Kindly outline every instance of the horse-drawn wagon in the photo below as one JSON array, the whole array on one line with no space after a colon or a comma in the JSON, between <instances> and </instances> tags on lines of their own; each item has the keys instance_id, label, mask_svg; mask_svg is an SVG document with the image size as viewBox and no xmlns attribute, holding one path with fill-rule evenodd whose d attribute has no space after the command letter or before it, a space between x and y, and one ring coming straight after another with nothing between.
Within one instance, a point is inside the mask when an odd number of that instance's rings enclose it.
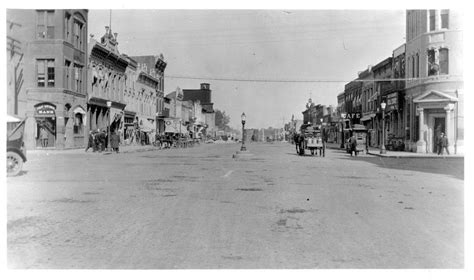
<instances>
[{"instance_id":1,"label":"horse-drawn wagon","mask_svg":"<svg viewBox=\"0 0 474 280\"><path fill-rule=\"evenodd\" d=\"M310 151L311 155L317 155L317 151L319 151L319 155L325 157L325 149L326 147L322 133L322 131L317 127L315 127L310 124L306 124L301 126L300 132L299 136L295 138L295 140L297 147L297 153L300 155L304 155L306 150Z\"/></svg>"}]
</instances>

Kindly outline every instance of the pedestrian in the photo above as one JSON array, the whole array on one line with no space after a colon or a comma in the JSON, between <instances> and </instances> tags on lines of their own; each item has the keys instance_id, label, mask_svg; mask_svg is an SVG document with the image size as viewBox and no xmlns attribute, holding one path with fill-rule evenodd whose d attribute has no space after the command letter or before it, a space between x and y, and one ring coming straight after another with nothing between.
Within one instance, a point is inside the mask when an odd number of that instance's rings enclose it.
<instances>
[{"instance_id":1,"label":"pedestrian","mask_svg":"<svg viewBox=\"0 0 474 280\"><path fill-rule=\"evenodd\" d=\"M448 140L445 134L443 133L442 132L438 141L438 155L443 155L444 150L446 150L446 152L449 156L448 144Z\"/></svg>"},{"instance_id":2,"label":"pedestrian","mask_svg":"<svg viewBox=\"0 0 474 280\"><path fill-rule=\"evenodd\" d=\"M85 150L85 152L87 152L89 148L93 148L93 151L95 151L94 146L94 138L93 131L90 131L89 134L88 138L88 142L87 146Z\"/></svg>"},{"instance_id":3,"label":"pedestrian","mask_svg":"<svg viewBox=\"0 0 474 280\"><path fill-rule=\"evenodd\" d=\"M350 145L350 149L351 157L353 152L354 152L354 155L357 156L357 140L354 134L350 137L349 142Z\"/></svg>"},{"instance_id":4,"label":"pedestrian","mask_svg":"<svg viewBox=\"0 0 474 280\"><path fill-rule=\"evenodd\" d=\"M47 130L43 127L41 127L40 134L40 139L42 147L45 148L48 146L48 134Z\"/></svg>"},{"instance_id":5,"label":"pedestrian","mask_svg":"<svg viewBox=\"0 0 474 280\"><path fill-rule=\"evenodd\" d=\"M116 153L119 153L120 137L116 132L113 132L110 137L110 141L111 147Z\"/></svg>"}]
</instances>

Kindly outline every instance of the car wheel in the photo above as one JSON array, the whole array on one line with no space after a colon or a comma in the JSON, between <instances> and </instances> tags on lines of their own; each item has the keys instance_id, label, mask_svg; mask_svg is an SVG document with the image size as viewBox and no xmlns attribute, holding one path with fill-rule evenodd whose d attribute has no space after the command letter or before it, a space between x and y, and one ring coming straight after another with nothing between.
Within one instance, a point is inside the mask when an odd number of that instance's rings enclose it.
<instances>
[{"instance_id":1,"label":"car wheel","mask_svg":"<svg viewBox=\"0 0 474 280\"><path fill-rule=\"evenodd\" d=\"M23 161L23 159L17 153L13 152L7 152L7 176L15 176L19 174L22 169Z\"/></svg>"}]
</instances>

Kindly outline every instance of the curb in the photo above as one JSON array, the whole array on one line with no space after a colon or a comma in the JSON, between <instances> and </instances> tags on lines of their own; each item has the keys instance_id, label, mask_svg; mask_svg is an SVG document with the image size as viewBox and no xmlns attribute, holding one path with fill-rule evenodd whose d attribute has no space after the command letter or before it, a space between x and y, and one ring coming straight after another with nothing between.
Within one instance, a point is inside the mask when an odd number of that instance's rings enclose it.
<instances>
[{"instance_id":1,"label":"curb","mask_svg":"<svg viewBox=\"0 0 474 280\"><path fill-rule=\"evenodd\" d=\"M393 158L418 158L437 159L441 159L460 158L464 158L464 156L462 155L439 156L437 155L422 155L424 156L413 154L415 155L405 155L387 154L383 154L371 152L369 152L366 154L380 157Z\"/></svg>"}]
</instances>

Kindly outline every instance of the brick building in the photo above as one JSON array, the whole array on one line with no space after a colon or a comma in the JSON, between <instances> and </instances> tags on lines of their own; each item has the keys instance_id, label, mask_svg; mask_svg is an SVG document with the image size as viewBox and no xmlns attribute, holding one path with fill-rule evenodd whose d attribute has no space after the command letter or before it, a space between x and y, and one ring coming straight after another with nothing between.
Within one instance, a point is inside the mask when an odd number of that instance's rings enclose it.
<instances>
[{"instance_id":1,"label":"brick building","mask_svg":"<svg viewBox=\"0 0 474 280\"><path fill-rule=\"evenodd\" d=\"M47 132L47 148L66 148L83 147L87 140L85 136L86 113L87 77L85 70L88 62L87 49L88 11L68 9L62 10L17 10L13 9L7 11L7 21L9 25L8 41L12 43L13 53L8 62L7 76L12 85L8 87L8 101L13 103L8 108L8 112L26 119L24 141L27 149L42 148L39 137L42 130Z\"/></svg>"}]
</instances>

